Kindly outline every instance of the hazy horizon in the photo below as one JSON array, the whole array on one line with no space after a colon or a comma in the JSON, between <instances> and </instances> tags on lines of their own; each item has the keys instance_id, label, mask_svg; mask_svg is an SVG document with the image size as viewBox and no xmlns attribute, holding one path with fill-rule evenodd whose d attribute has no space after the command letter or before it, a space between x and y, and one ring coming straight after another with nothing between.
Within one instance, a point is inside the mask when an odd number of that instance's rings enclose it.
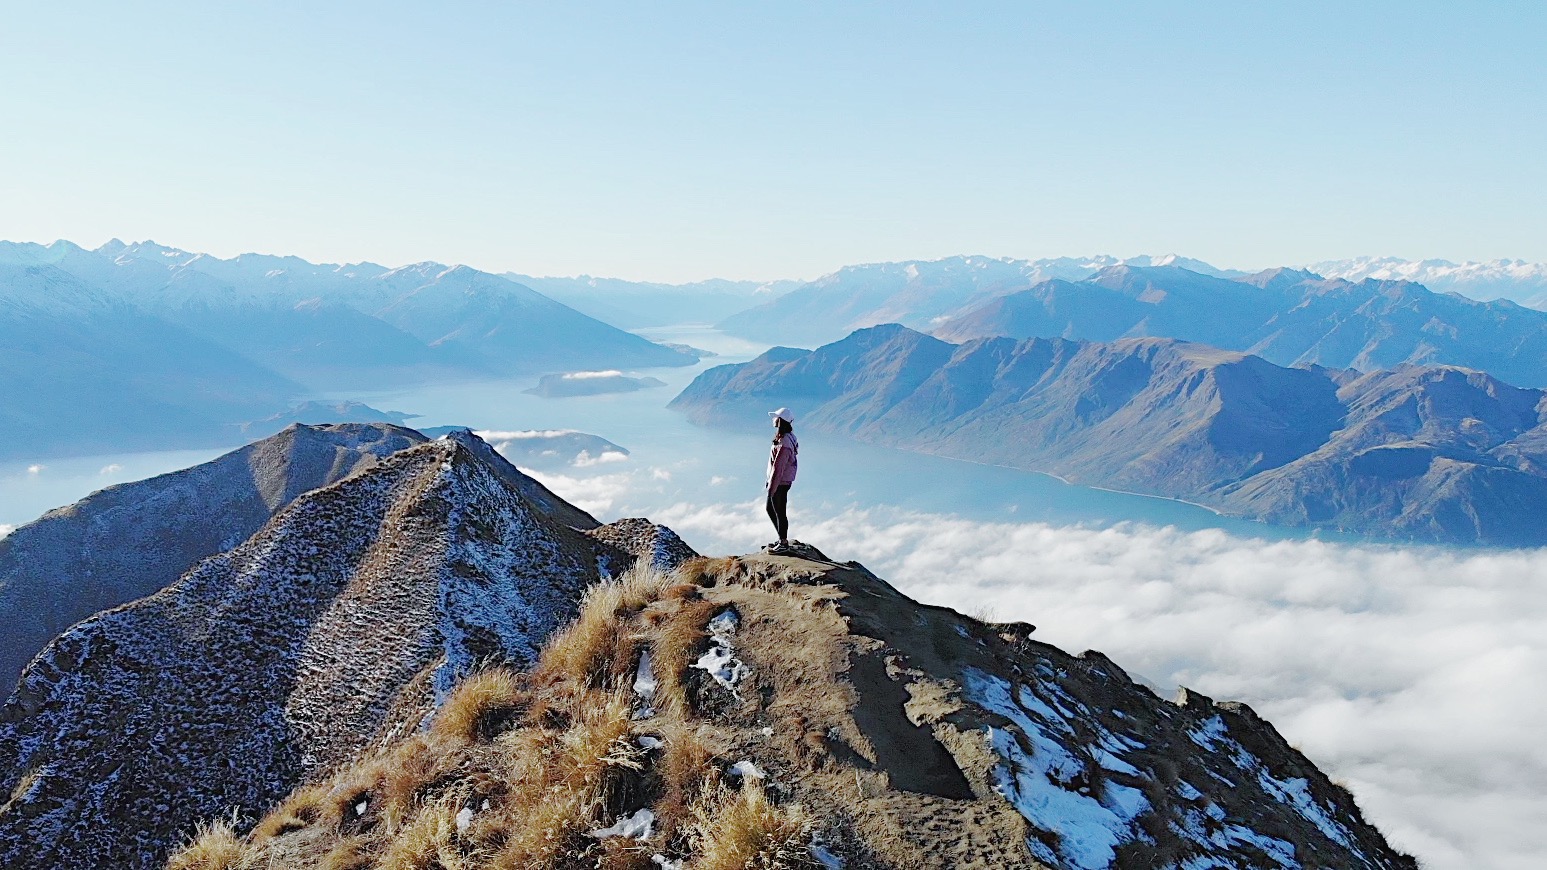
<instances>
[{"instance_id":1,"label":"hazy horizon","mask_svg":"<svg viewBox=\"0 0 1547 870\"><path fill-rule=\"evenodd\" d=\"M666 281L820 274L844 263L936 258L968 249L1021 256L1050 251L1177 251L1224 266L1340 259L1357 255L1547 260L1543 222L1547 164L1537 157L1547 118L1521 104L1547 80L1547 7L1528 3L1247 6L1219 2L1026 8L1015 4L749 7L659 6L422 9L355 2L289 10L214 8L164 2L129 8L107 3L12 9L0 41L7 135L0 138L0 200L27 206L0 213L0 238L159 238L218 254L253 248L330 261L452 261L546 275L594 274Z\"/></svg>"}]
</instances>

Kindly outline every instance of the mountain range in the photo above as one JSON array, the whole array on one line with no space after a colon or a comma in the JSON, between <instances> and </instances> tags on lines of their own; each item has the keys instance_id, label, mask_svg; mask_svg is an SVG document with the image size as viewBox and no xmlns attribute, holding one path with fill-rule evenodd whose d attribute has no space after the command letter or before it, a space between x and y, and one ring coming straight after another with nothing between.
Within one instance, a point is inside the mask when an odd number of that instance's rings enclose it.
<instances>
[{"instance_id":1,"label":"mountain range","mask_svg":"<svg viewBox=\"0 0 1547 870\"><path fill-rule=\"evenodd\" d=\"M936 326L931 332L949 342L996 336L1016 338L1053 337L1102 341L1145 336L1168 337L1253 353L1279 365L1315 365L1371 371L1406 364L1443 364L1483 370L1511 384L1533 387L1547 386L1547 313L1505 301L1481 302L1454 294L1441 294L1407 281L1328 279L1306 271L1278 269L1230 280L1175 267L1139 267L1123 265L1105 269L1082 281L1049 280L1022 291L999 297Z\"/></svg>"},{"instance_id":2,"label":"mountain range","mask_svg":"<svg viewBox=\"0 0 1547 870\"><path fill-rule=\"evenodd\" d=\"M565 277L540 277L506 272L506 277L591 316L624 329L636 329L684 324L713 323L790 291L804 283L796 280L781 280L762 282L716 279L680 284L635 281L587 276Z\"/></svg>"},{"instance_id":3,"label":"mountain range","mask_svg":"<svg viewBox=\"0 0 1547 870\"><path fill-rule=\"evenodd\" d=\"M772 342L811 347L838 339L855 329L894 321L924 332L1002 296L1020 292L1047 281L1081 282L1118 267L1145 269L1170 268L1221 279L1246 279L1257 273L1217 268L1203 261L1174 255L1124 258L1104 255L1080 258L1066 257L1032 260L963 256L927 261L907 261L848 266L719 322L728 333ZM1380 283L1403 281L1425 284L1442 293L1454 292L1475 300L1508 299L1522 304L1547 307L1547 265L1510 261L1456 264L1436 260L1420 262L1369 258L1316 264L1303 270L1327 278L1341 278L1358 284L1368 278ZM1193 318L1205 320L1211 312L1197 311Z\"/></svg>"},{"instance_id":4,"label":"mountain range","mask_svg":"<svg viewBox=\"0 0 1547 870\"><path fill-rule=\"evenodd\" d=\"M1481 372L1451 366L1402 366L1368 373L1317 366L1282 367L1254 355L1159 337L1093 342L1054 338L989 338L954 344L896 325L868 328L813 351L777 348L746 364L718 366L703 373L671 403L697 422L732 426L763 418L764 407L794 407L804 427L912 450L1055 474L1076 482L1198 502L1222 512L1282 524L1338 529L1384 538L1520 546L1547 545L1547 531L1537 519L1547 508L1547 409L1543 391L1513 387Z\"/></svg>"},{"instance_id":5,"label":"mountain range","mask_svg":"<svg viewBox=\"0 0 1547 870\"><path fill-rule=\"evenodd\" d=\"M80 620L34 656L0 713L0 861L7 869L226 870L266 867L589 867L626 868L1015 866L1081 870L1118 867L1416 868L1364 819L1353 798L1247 706L1183 692L1165 702L1096 651L1075 656L1031 639L1034 625L984 622L913 601L856 563L839 564L809 546L788 555L701 559L671 531L637 518L604 525L554 496L463 429L434 440L391 426L299 428L249 449L251 465L335 454L336 466L243 478L235 456L142 488L120 487L113 511L97 501L59 514L100 517L92 547L120 551L107 571L166 575L166 560L138 545L258 489L278 506L245 541L227 541L160 590ZM33 551L31 569L44 576L69 570L79 551L58 546Z\"/></svg>"},{"instance_id":6,"label":"mountain range","mask_svg":"<svg viewBox=\"0 0 1547 870\"><path fill-rule=\"evenodd\" d=\"M62 240L49 245L0 243L0 375L15 391L0 413L0 456L30 438L32 453L118 451L179 440L182 446L241 442L234 427L281 413L314 394L452 379L491 378L565 370L688 365L697 360L690 352L668 348L588 317L511 280L462 266L422 263L395 269L370 264L318 265L297 258L249 254L227 260L156 245L113 241L91 251Z\"/></svg>"}]
</instances>

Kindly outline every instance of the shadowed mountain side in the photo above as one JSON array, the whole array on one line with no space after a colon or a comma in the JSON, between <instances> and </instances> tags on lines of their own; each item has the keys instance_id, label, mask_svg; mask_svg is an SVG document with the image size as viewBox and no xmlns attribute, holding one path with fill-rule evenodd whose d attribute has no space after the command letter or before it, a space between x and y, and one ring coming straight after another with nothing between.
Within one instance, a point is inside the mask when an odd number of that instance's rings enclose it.
<instances>
[{"instance_id":1,"label":"shadowed mountain side","mask_svg":"<svg viewBox=\"0 0 1547 870\"><path fill-rule=\"evenodd\" d=\"M109 452L166 447L163 433L174 432L185 446L231 443L230 424L268 415L291 404L304 387L220 344L48 266L20 267L0 263L0 381L6 385L5 401L0 402L0 457L38 458L65 452Z\"/></svg>"},{"instance_id":2,"label":"shadowed mountain side","mask_svg":"<svg viewBox=\"0 0 1547 870\"><path fill-rule=\"evenodd\" d=\"M0 716L0 793L13 796L0 811L0 864L9 868L152 868L202 818L264 809L306 777L327 771L383 735L409 733L462 675L487 664L528 665L550 631L573 615L581 589L643 557L665 568L693 554L670 532L636 521L582 533L569 522L596 523L543 490L470 435L456 434L393 453L351 476L300 496L242 545L204 561L165 590L76 624L33 659Z\"/></svg>"},{"instance_id":3,"label":"shadowed mountain side","mask_svg":"<svg viewBox=\"0 0 1547 870\"><path fill-rule=\"evenodd\" d=\"M457 379L490 379L553 371L691 365L698 356L655 343L582 314L511 280L462 266L423 263L391 270L369 264L346 266L316 265L296 258L248 255L225 260L146 243L111 242L91 252L63 241L46 246L0 242L0 380L16 388L0 406L0 459L27 450L24 457L232 443L232 427L280 413L308 394Z\"/></svg>"},{"instance_id":4,"label":"shadowed mountain side","mask_svg":"<svg viewBox=\"0 0 1547 870\"><path fill-rule=\"evenodd\" d=\"M1366 371L1406 364L1446 364L1487 371L1509 383L1547 387L1547 313L1505 301L1481 302L1457 295L1436 293L1410 281L1326 279L1306 271L1275 269L1229 281L1176 267L1110 267L1081 282L1053 280L992 300L935 327L934 334L952 342L999 335L1015 338L1054 337L1100 341L1142 336L1169 337L1252 353L1283 366L1312 364Z\"/></svg>"},{"instance_id":5,"label":"shadowed mountain side","mask_svg":"<svg viewBox=\"0 0 1547 870\"><path fill-rule=\"evenodd\" d=\"M1542 391L1514 388L1482 373L1447 367L1404 367L1368 375L1320 368L1284 368L1247 354L1166 339L1132 339L1103 343L1048 339L986 339L955 345L894 325L866 329L814 351L777 349L747 364L710 368L671 403L696 422L726 425L761 418L760 409L786 404L802 412L804 425L886 445L1055 474L1080 482L1196 501L1228 513L1289 524L1323 526L1385 537L1508 545L1547 544L1547 530L1530 518L1547 508Z\"/></svg>"},{"instance_id":6,"label":"shadowed mountain side","mask_svg":"<svg viewBox=\"0 0 1547 870\"><path fill-rule=\"evenodd\" d=\"M372 466L386 456L426 440L416 431L386 424L340 424L314 427L298 425L201 465L145 480L108 487L70 506L56 509L0 540L0 689L8 695L26 663L60 632L92 614L150 594L170 584L204 558L223 552L247 539L299 495Z\"/></svg>"}]
</instances>

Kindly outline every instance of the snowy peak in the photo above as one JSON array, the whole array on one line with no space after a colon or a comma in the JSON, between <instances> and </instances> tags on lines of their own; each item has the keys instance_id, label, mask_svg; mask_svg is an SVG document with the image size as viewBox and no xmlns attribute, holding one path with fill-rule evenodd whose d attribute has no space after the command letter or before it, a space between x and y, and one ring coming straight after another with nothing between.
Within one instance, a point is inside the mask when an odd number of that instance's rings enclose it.
<instances>
[{"instance_id":1,"label":"snowy peak","mask_svg":"<svg viewBox=\"0 0 1547 870\"><path fill-rule=\"evenodd\" d=\"M1371 279L1380 281L1395 280L1411 281L1441 292L1453 292L1479 300L1506 299L1531 307L1547 307L1547 263L1536 263L1519 260L1466 261L1458 263L1440 259L1412 260L1390 257L1361 257L1349 259L1319 262L1306 266L1309 270L1328 277L1356 281Z\"/></svg>"}]
</instances>

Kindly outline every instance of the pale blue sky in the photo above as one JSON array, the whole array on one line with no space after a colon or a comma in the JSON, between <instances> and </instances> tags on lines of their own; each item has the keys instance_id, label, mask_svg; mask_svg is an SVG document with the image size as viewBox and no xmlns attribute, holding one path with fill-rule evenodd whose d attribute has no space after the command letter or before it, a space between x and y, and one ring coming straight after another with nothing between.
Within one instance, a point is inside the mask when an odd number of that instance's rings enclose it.
<instances>
[{"instance_id":1,"label":"pale blue sky","mask_svg":"<svg viewBox=\"0 0 1547 870\"><path fill-rule=\"evenodd\" d=\"M146 239L226 255L253 249L323 260L450 261L496 270L659 279L811 277L845 263L971 253L1021 257L1179 252L1228 266L1251 267L1365 254L1472 259L1547 256L1547 3L1237 3L1221 3L250 3L7 3L0 21L0 239Z\"/></svg>"}]
</instances>

